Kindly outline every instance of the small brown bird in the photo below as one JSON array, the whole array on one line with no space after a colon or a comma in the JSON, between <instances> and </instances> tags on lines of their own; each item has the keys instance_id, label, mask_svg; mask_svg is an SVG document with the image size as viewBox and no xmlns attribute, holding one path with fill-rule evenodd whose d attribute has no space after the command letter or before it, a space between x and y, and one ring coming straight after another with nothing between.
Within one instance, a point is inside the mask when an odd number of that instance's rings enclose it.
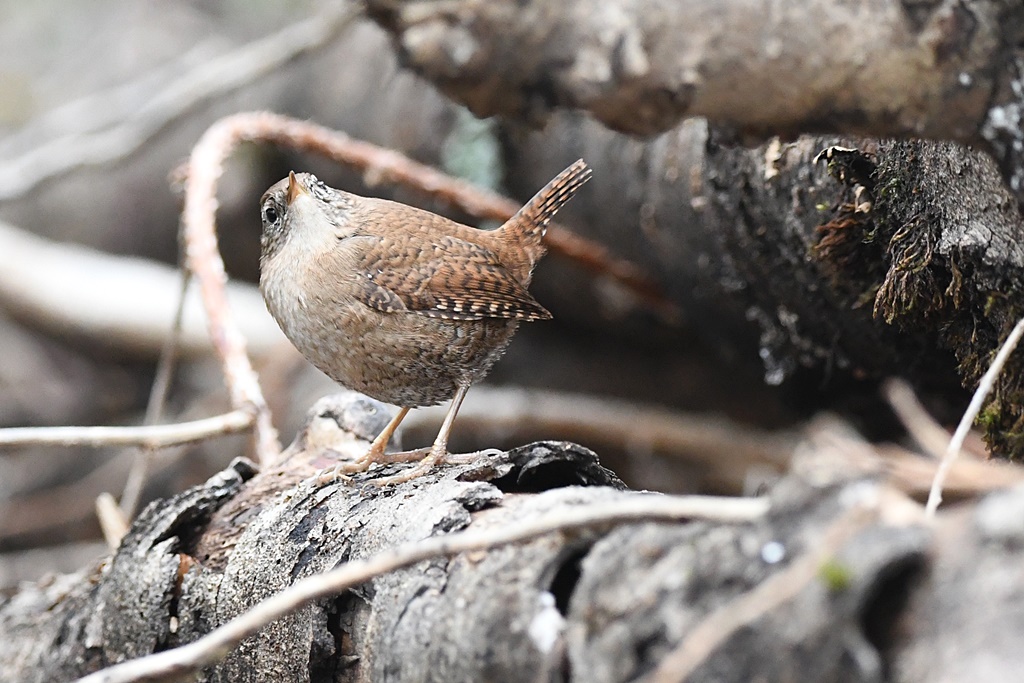
<instances>
[{"instance_id":1,"label":"small brown bird","mask_svg":"<svg viewBox=\"0 0 1024 683\"><path fill-rule=\"evenodd\" d=\"M410 408L453 400L432 447L417 467L377 483L398 483L423 474L447 457L447 443L452 424L470 385L484 376L503 353L520 322L552 317L527 291L534 266L546 251L541 241L550 220L591 176L591 169L580 159L558 175L500 228L490 231L468 227L424 210L381 199L367 198L330 188L309 173L293 174L271 187L260 200L263 226L260 287L268 308L288 338L311 363L341 385L401 408L362 458L338 467L337 473L361 471L382 460L390 438Z\"/></svg>"}]
</instances>

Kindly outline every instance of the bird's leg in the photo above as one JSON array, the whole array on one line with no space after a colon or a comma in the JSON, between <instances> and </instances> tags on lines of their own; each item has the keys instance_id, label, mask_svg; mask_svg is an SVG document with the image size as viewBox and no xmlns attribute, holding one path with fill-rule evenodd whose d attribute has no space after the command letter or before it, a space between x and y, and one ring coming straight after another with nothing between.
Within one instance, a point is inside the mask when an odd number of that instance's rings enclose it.
<instances>
[{"instance_id":1,"label":"bird's leg","mask_svg":"<svg viewBox=\"0 0 1024 683\"><path fill-rule=\"evenodd\" d=\"M434 443L429 452L416 466L397 475L372 481L376 485L381 486L402 483L423 475L445 460L448 455L447 446L449 435L454 421L469 388L470 383L460 383L444 419Z\"/></svg>"},{"instance_id":2,"label":"bird's leg","mask_svg":"<svg viewBox=\"0 0 1024 683\"><path fill-rule=\"evenodd\" d=\"M358 463L364 470L374 463L383 460L385 455L385 450L395 432L410 410L408 407L401 407L397 414L392 418L386 426L374 440L365 455L353 462L353 464Z\"/></svg>"},{"instance_id":3,"label":"bird's leg","mask_svg":"<svg viewBox=\"0 0 1024 683\"><path fill-rule=\"evenodd\" d=\"M396 430L411 409L403 406L373 441L368 450L364 455L354 460L340 463L322 472L319 478L321 484L330 483L346 474L365 471L375 463L389 460L385 450Z\"/></svg>"}]
</instances>

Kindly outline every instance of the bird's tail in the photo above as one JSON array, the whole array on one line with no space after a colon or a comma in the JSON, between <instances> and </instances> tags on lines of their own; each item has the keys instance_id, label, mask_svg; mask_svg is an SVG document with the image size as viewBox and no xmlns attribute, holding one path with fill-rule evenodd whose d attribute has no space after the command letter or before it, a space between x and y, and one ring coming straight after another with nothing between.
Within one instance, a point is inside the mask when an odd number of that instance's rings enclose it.
<instances>
[{"instance_id":1,"label":"bird's tail","mask_svg":"<svg viewBox=\"0 0 1024 683\"><path fill-rule=\"evenodd\" d=\"M560 173L546 185L510 219L502 227L503 236L509 246L522 251L528 260L530 270L545 251L541 241L551 220L563 205L569 201L575 194L592 177L592 170L581 158Z\"/></svg>"}]
</instances>

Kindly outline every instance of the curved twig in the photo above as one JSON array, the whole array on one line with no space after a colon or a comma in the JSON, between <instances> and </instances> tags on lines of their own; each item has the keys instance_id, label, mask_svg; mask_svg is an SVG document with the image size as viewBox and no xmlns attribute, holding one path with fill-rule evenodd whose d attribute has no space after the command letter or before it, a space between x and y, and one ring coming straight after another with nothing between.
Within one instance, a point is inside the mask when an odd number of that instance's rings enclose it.
<instances>
[{"instance_id":1,"label":"curved twig","mask_svg":"<svg viewBox=\"0 0 1024 683\"><path fill-rule=\"evenodd\" d=\"M127 156L171 123L215 96L231 92L270 72L300 55L326 44L346 28L354 14L350 10L308 18L223 55L198 61L192 51L170 69L161 68L158 73L145 75L138 81L66 105L64 114L71 113L76 130L63 135L47 134L47 142L0 165L0 201L23 196L41 183L61 176L77 168L105 163ZM175 77L154 92L149 82L155 78L167 79L169 74ZM118 116L111 115L112 101L114 109Z\"/></svg>"},{"instance_id":2,"label":"curved twig","mask_svg":"<svg viewBox=\"0 0 1024 683\"><path fill-rule=\"evenodd\" d=\"M977 389L948 446L933 480L926 507L926 515L933 518L942 499L942 488L949 471L961 450L965 439L1003 367L1024 333L1024 317L1014 327L1001 347L992 363L982 378Z\"/></svg>"}]
</instances>

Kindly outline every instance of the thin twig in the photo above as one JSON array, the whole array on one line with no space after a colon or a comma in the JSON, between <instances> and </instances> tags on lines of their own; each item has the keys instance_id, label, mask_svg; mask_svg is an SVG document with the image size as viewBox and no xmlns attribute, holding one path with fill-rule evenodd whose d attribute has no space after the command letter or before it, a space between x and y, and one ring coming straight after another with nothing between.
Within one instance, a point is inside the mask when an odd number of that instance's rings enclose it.
<instances>
[{"instance_id":1,"label":"thin twig","mask_svg":"<svg viewBox=\"0 0 1024 683\"><path fill-rule=\"evenodd\" d=\"M157 449L199 441L215 436L235 433L247 430L253 425L254 417L250 410L239 409L217 416L198 420L173 424L145 426L82 426L0 428L0 448L47 445L99 447L116 446L138 446Z\"/></svg>"},{"instance_id":2,"label":"thin twig","mask_svg":"<svg viewBox=\"0 0 1024 683\"><path fill-rule=\"evenodd\" d=\"M940 460L949 442L950 434L934 420L921 404L911 386L905 381L893 378L885 382L882 388L884 396L909 434L923 451L937 460Z\"/></svg>"},{"instance_id":3,"label":"thin twig","mask_svg":"<svg viewBox=\"0 0 1024 683\"><path fill-rule=\"evenodd\" d=\"M329 572L300 580L284 591L261 602L245 613L189 644L110 667L80 679L80 683L123 683L160 680L187 675L224 658L230 650L271 622L295 611L317 599L336 594L385 573L437 557L454 555L462 552L492 548L532 539L550 533L639 521L671 521L700 518L730 523L748 522L764 516L768 502L762 499L719 498L700 496L673 497L637 493L635 499L622 501L611 507L590 507L499 529L464 531L406 544L367 559L351 561Z\"/></svg>"},{"instance_id":4,"label":"thin twig","mask_svg":"<svg viewBox=\"0 0 1024 683\"><path fill-rule=\"evenodd\" d=\"M992 363L982 378L976 391L949 444L933 480L926 506L926 515L933 518L942 499L942 489L949 470L960 452L964 442L999 374L1024 333L1024 317L1017 323L1004 342Z\"/></svg>"},{"instance_id":5,"label":"thin twig","mask_svg":"<svg viewBox=\"0 0 1024 683\"><path fill-rule=\"evenodd\" d=\"M266 142L320 154L361 171L370 184L389 182L413 189L477 218L505 221L516 213L521 205L512 200L413 160L399 152L349 137L345 134L310 122L268 113L253 113L231 117L239 128L249 131L245 139ZM589 271L616 281L651 308L670 320L678 319L679 314L674 304L665 297L660 287L637 266L610 253L606 247L553 223L547 231L544 242L548 248L573 260Z\"/></svg>"},{"instance_id":6,"label":"thin twig","mask_svg":"<svg viewBox=\"0 0 1024 683\"><path fill-rule=\"evenodd\" d=\"M154 425L161 420L169 392L175 364L179 339L184 315L185 299L192 275L186 268L181 268L180 283L178 301L171 327L164 342L149 397L143 423L145 425ZM150 448L143 448L138 450L124 487L120 501L120 512L126 521L133 517L137 508L155 450Z\"/></svg>"},{"instance_id":7,"label":"thin twig","mask_svg":"<svg viewBox=\"0 0 1024 683\"><path fill-rule=\"evenodd\" d=\"M112 551L116 549L129 528L129 519L120 509L116 500L110 493L103 492L95 499L95 513L108 548Z\"/></svg>"},{"instance_id":8,"label":"thin twig","mask_svg":"<svg viewBox=\"0 0 1024 683\"><path fill-rule=\"evenodd\" d=\"M308 18L218 57L204 59L197 65L182 71L185 65L179 65L174 79L156 92L136 93L136 100L122 106L122 120L99 130L78 131L61 136L49 135L46 143L0 166L0 200L22 196L40 183L60 176L80 167L105 163L127 156L170 124L215 96L223 95L248 84L305 53L325 45L346 28L355 14L350 4L345 10ZM103 105L109 110L112 97L89 100L91 106ZM79 113L79 121L89 118Z\"/></svg>"},{"instance_id":9,"label":"thin twig","mask_svg":"<svg viewBox=\"0 0 1024 683\"><path fill-rule=\"evenodd\" d=\"M640 680L644 683L679 683L684 681L739 629L749 625L783 603L793 598L815 579L824 563L838 552L845 543L877 516L877 507L860 504L832 523L810 551L793 561L788 567L765 580L752 589L712 612L686 636L682 643L662 660L657 669Z\"/></svg>"},{"instance_id":10,"label":"thin twig","mask_svg":"<svg viewBox=\"0 0 1024 683\"><path fill-rule=\"evenodd\" d=\"M993 491L1011 488L1024 483L1024 467L1007 461L991 460L957 459L950 469L942 488L945 494L961 498L982 495ZM923 503L926 499L940 461L891 445L875 446L892 485Z\"/></svg>"},{"instance_id":11,"label":"thin twig","mask_svg":"<svg viewBox=\"0 0 1024 683\"><path fill-rule=\"evenodd\" d=\"M194 148L188 162L185 201L181 222L186 264L197 280L207 316L210 335L221 362L232 406L237 409L248 407L255 413L254 435L257 459L262 465L274 462L280 454L281 447L256 375L247 355L245 339L235 322L228 304L225 289L227 277L218 246L215 225L217 181L222 173L225 159L244 136L244 118L233 116L219 121L206 131Z\"/></svg>"},{"instance_id":12,"label":"thin twig","mask_svg":"<svg viewBox=\"0 0 1024 683\"><path fill-rule=\"evenodd\" d=\"M179 301L180 269L142 258L111 254L79 245L48 240L0 220L0 307L15 314L35 328L46 330L62 338L83 338L97 342L119 353L147 359L156 359L164 343ZM275 353L288 342L269 313L257 288L249 283L231 280L228 284L228 300L253 354L263 357ZM179 346L180 355L209 357L213 349L199 292L193 287L188 294Z\"/></svg>"}]
</instances>

